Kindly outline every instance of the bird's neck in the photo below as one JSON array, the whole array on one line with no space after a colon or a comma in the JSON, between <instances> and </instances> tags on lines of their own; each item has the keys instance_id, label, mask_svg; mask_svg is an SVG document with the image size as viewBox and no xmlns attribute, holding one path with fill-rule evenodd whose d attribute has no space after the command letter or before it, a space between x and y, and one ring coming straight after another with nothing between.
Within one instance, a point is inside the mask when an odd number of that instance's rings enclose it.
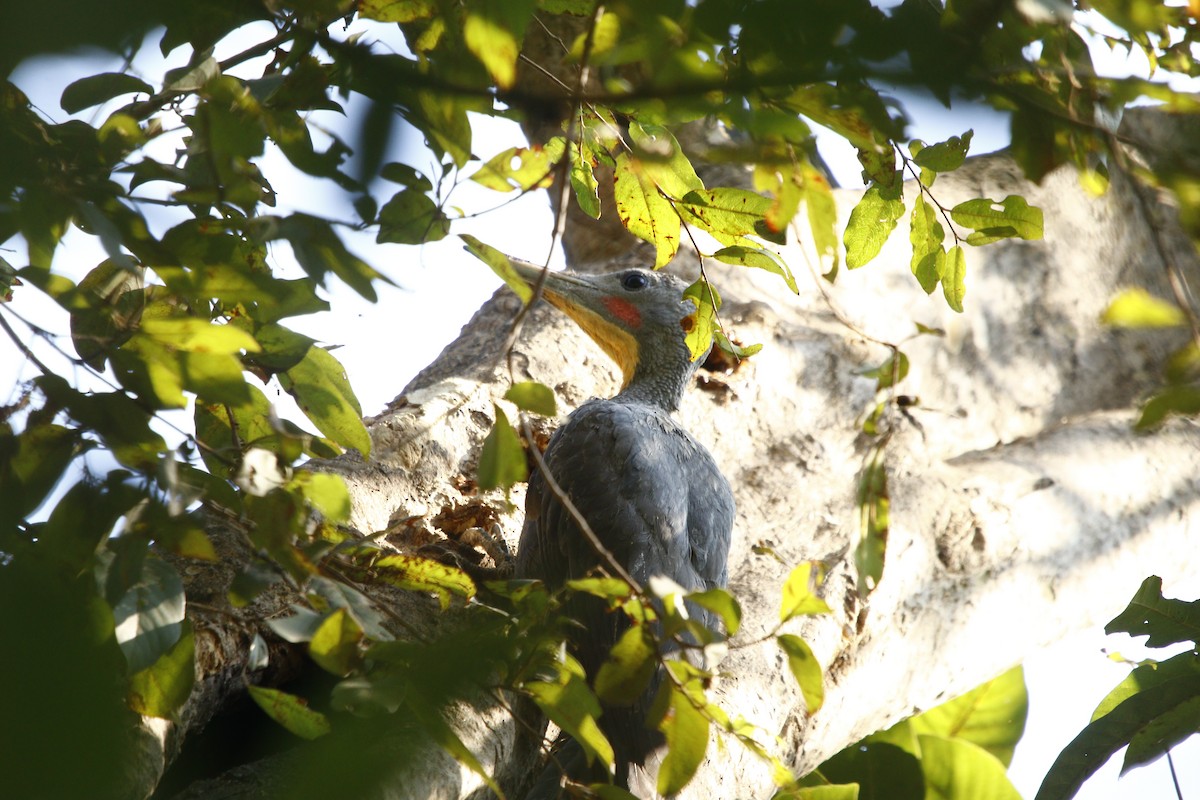
<instances>
[{"instance_id":1,"label":"bird's neck","mask_svg":"<svg viewBox=\"0 0 1200 800\"><path fill-rule=\"evenodd\" d=\"M673 352L666 352L661 348L643 348L631 379L614 399L626 402L642 403L659 407L671 413L677 410L693 374L703 359L693 362L683 340Z\"/></svg>"}]
</instances>

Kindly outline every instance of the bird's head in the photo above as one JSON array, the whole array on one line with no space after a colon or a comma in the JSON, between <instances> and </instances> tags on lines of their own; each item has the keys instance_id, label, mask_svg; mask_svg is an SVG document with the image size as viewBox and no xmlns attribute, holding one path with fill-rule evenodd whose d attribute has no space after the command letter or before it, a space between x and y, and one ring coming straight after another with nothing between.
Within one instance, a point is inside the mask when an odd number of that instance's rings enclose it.
<instances>
[{"instance_id":1,"label":"bird's head","mask_svg":"<svg viewBox=\"0 0 1200 800\"><path fill-rule=\"evenodd\" d=\"M639 378L653 377L652 373L680 373L681 382L691 375L694 366L685 336L695 323L695 304L682 298L686 283L668 273L634 268L604 274L547 273L542 291L546 300L572 318L622 369L625 388ZM512 259L513 266L525 281L534 286L542 274L541 267Z\"/></svg>"}]
</instances>

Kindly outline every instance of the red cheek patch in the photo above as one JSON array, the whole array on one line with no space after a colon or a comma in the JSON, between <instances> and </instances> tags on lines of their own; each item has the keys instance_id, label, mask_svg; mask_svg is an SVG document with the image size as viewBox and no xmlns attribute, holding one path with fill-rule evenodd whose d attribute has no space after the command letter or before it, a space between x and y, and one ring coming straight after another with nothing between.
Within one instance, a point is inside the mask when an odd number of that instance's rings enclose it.
<instances>
[{"instance_id":1,"label":"red cheek patch","mask_svg":"<svg viewBox=\"0 0 1200 800\"><path fill-rule=\"evenodd\" d=\"M641 315L636 306L620 297L610 296L603 298L602 302L606 309L618 320L624 323L631 328L639 328L642 322Z\"/></svg>"}]
</instances>

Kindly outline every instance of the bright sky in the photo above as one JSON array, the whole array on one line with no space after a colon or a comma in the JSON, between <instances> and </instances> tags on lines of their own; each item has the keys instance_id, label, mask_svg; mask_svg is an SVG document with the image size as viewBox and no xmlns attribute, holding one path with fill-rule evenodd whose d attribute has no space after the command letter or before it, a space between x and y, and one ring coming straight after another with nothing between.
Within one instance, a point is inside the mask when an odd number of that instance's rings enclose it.
<instances>
[{"instance_id":1,"label":"bright sky","mask_svg":"<svg viewBox=\"0 0 1200 800\"><path fill-rule=\"evenodd\" d=\"M342 286L328 293L334 312L284 321L324 343L341 345L334 353L346 368L366 414L377 414L423 366L430 363L501 283L485 266L463 251L457 236L422 248L375 244L373 234L343 234L350 249L396 282L401 288L379 287L380 301L372 305ZM1048 649L1026 663L1032 705L1026 737L1018 747L1010 775L1024 798L1032 798L1052 760L1088 720L1095 706L1129 671L1103 655L1104 647L1138 660L1146 653L1129 640L1090 631ZM472 234L510 254L540 263L548 257L551 220L544 194L534 194L478 218L455 224L455 232ZM904 104L914 122L913 135L933 143L973 127L972 153L984 153L1008 144L1007 117L980 106L949 111L931 99L905 97ZM25 64L11 78L52 121L65 120L58 103L63 87L84 74L121 69L120 60L100 52L39 60ZM1175 797L1165 759L1118 779L1120 755L1089 781L1077 797L1083 800ZM282 166L279 152L267 152L262 169L269 176L290 174L288 182L275 182L281 214L295 209L346 220L356 218L346 201L330 195L323 184ZM11 310L53 333L69 330L65 312L32 288L18 288ZM55 261L56 269L78 281L106 256L90 239L75 232L69 234ZM38 374L13 346L0 344L0 404L13 402L20 383ZM478 118L475 122L476 152L485 157L523 141L515 124ZM1200 795L1200 739L1194 737L1175 750L1175 761L1185 798ZM822 153L844 186L857 186L859 167L851 149L837 138L822 137ZM30 334L24 340L49 367L86 386L96 384L40 339ZM509 198L465 182L455 193L451 203L467 210L499 206ZM412 136L400 142L390 159L434 167ZM135 61L134 69L151 80L164 69L155 41ZM298 422L302 417L287 396L270 388L267 395L280 406L280 413ZM1098 47L1111 73L1145 70L1135 61L1117 60ZM181 218L152 208L147 215L159 234ZM271 254L277 264L299 276L286 245L276 245ZM1164 587L1167 595L1188 599L1200 596L1199 584L1189 587ZM20 243L0 254L16 267L28 262ZM333 130L346 129L340 118L326 112L319 121ZM175 142L159 144L158 157L170 161ZM171 417L180 428L189 428L190 415L181 411ZM251 78L262 63L250 62L236 73ZM187 56L177 51L167 67L182 65ZM79 115L88 121L103 117L95 109ZM388 198L382 183L374 191L381 203ZM163 430L169 441L180 441L180 434ZM235 47L215 55L219 60L237 51ZM555 252L552 264L561 265L561 254ZM71 353L70 339L59 344Z\"/></svg>"}]
</instances>

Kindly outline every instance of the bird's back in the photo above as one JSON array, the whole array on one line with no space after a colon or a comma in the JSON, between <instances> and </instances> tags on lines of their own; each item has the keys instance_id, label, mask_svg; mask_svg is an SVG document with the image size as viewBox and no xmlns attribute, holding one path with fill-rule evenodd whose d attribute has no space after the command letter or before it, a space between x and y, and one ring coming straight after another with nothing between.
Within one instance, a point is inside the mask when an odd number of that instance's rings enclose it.
<instances>
[{"instance_id":1,"label":"bird's back","mask_svg":"<svg viewBox=\"0 0 1200 800\"><path fill-rule=\"evenodd\" d=\"M734 503L730 487L709 452L661 407L618 399L589 401L577 409L552 437L544 457L547 468L606 548L637 582L644 584L654 575L667 576L687 590L702 590L726 585L727 559L734 516ZM526 519L517 556L517 576L541 579L555 589L567 580L582 577L602 562L573 517L539 473L531 477L526 504ZM595 598L579 597L567 611L584 625L573 643L578 658L592 678L629 622L618 612L610 612ZM645 695L630 708L606 709L601 724L618 753L618 760L639 765L649 751L661 744L661 734L644 728L644 717L659 681L657 677ZM704 609L691 609L703 623L715 628L715 620Z\"/></svg>"}]
</instances>

